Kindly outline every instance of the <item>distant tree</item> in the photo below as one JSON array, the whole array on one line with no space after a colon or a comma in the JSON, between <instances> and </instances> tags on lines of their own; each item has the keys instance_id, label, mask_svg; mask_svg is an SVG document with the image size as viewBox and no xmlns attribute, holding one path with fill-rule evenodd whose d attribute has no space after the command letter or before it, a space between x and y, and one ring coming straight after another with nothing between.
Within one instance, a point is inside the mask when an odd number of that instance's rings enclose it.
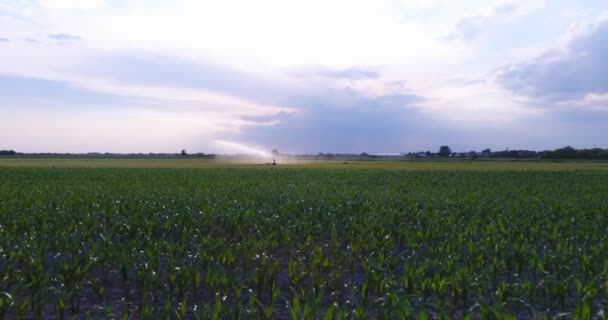
<instances>
[{"instance_id":1,"label":"distant tree","mask_svg":"<svg viewBox=\"0 0 608 320\"><path fill-rule=\"evenodd\" d=\"M187 156L188 155L185 149L182 149L181 152L181 156Z\"/></svg>"},{"instance_id":2,"label":"distant tree","mask_svg":"<svg viewBox=\"0 0 608 320\"><path fill-rule=\"evenodd\" d=\"M360 154L360 157L369 157L369 154L365 152L364 152Z\"/></svg>"},{"instance_id":3,"label":"distant tree","mask_svg":"<svg viewBox=\"0 0 608 320\"><path fill-rule=\"evenodd\" d=\"M16 153L14 150L0 150L0 156L4 155L8 155L12 156L17 154Z\"/></svg>"},{"instance_id":4,"label":"distant tree","mask_svg":"<svg viewBox=\"0 0 608 320\"><path fill-rule=\"evenodd\" d=\"M483 153L491 154L491 149L489 148L482 150L482 154Z\"/></svg>"},{"instance_id":5,"label":"distant tree","mask_svg":"<svg viewBox=\"0 0 608 320\"><path fill-rule=\"evenodd\" d=\"M438 155L442 157L448 157L452 152L449 146L441 146L439 150L439 151Z\"/></svg>"},{"instance_id":6,"label":"distant tree","mask_svg":"<svg viewBox=\"0 0 608 320\"><path fill-rule=\"evenodd\" d=\"M608 159L608 149L604 150L600 148L586 149L576 149L570 146L565 147L561 148L551 151L547 151L543 153L542 157L549 159Z\"/></svg>"}]
</instances>

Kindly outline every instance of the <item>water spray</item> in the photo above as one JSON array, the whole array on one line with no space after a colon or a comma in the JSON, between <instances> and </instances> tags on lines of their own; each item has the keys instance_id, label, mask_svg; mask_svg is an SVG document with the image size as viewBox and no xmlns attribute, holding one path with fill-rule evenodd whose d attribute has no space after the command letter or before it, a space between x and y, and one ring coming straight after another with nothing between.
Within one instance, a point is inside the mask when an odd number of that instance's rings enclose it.
<instances>
[{"instance_id":1,"label":"water spray","mask_svg":"<svg viewBox=\"0 0 608 320\"><path fill-rule=\"evenodd\" d=\"M274 155L262 149L239 143L229 141L221 140L216 140L215 143L235 151L240 152L247 155L253 155L259 157L268 159L272 159L272 165L276 165L277 163Z\"/></svg>"}]
</instances>

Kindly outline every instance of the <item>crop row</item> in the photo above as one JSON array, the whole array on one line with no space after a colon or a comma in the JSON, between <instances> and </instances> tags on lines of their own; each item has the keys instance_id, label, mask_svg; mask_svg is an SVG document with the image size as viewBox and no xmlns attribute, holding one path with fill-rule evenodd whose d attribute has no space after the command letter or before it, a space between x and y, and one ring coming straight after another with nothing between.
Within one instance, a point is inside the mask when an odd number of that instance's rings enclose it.
<instances>
[{"instance_id":1,"label":"crop row","mask_svg":"<svg viewBox=\"0 0 608 320\"><path fill-rule=\"evenodd\" d=\"M103 318L144 319L337 318L451 318L480 317L496 319L558 317L582 319L598 317L608 309L608 174L599 172L506 172L286 169L205 170L73 169L4 169L0 171L0 318Z\"/></svg>"}]
</instances>

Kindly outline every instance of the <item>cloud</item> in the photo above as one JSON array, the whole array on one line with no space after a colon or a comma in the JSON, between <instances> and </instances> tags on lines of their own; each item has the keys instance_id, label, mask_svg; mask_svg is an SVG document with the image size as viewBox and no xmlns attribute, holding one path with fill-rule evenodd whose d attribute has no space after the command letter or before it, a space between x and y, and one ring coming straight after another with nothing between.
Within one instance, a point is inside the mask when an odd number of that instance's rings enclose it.
<instances>
[{"instance_id":1,"label":"cloud","mask_svg":"<svg viewBox=\"0 0 608 320\"><path fill-rule=\"evenodd\" d=\"M285 107L269 105L241 98L199 89L114 82L102 79L60 75L51 80L0 75L0 95L2 99L0 126L6 130L8 141L13 141L19 150L39 151L54 151L85 152L93 148L97 151L109 151L130 152L171 151L171 147L207 150L205 146L215 139L237 132L244 127L271 126L278 123L270 118L282 111L291 114L296 112ZM73 136L73 132L81 132L82 135ZM52 141L62 141L53 145Z\"/></svg>"},{"instance_id":2,"label":"cloud","mask_svg":"<svg viewBox=\"0 0 608 320\"><path fill-rule=\"evenodd\" d=\"M80 107L85 108L92 103L110 105L114 104L118 105L122 101L115 96L78 89L66 82L62 81L55 81L25 77L11 76L0 74L0 95L5 103L9 101L14 105L26 105L33 102L37 105L44 105L41 102L66 105L67 104L79 105Z\"/></svg>"},{"instance_id":3,"label":"cloud","mask_svg":"<svg viewBox=\"0 0 608 320\"><path fill-rule=\"evenodd\" d=\"M105 6L106 4L105 0L41 0L41 4L45 7L51 9L58 9L81 10L88 10L100 8Z\"/></svg>"},{"instance_id":4,"label":"cloud","mask_svg":"<svg viewBox=\"0 0 608 320\"><path fill-rule=\"evenodd\" d=\"M452 31L443 39L450 40L472 41L478 39L487 29L512 17L521 16L526 14L542 6L542 1L502 0L495 3L488 8L475 14L462 18L456 22Z\"/></svg>"},{"instance_id":5,"label":"cloud","mask_svg":"<svg viewBox=\"0 0 608 320\"><path fill-rule=\"evenodd\" d=\"M591 93L586 95L581 99L570 100L562 101L557 102L556 105L561 108L568 109L583 109L587 111L608 111L608 93L600 94Z\"/></svg>"},{"instance_id":6,"label":"cloud","mask_svg":"<svg viewBox=\"0 0 608 320\"><path fill-rule=\"evenodd\" d=\"M244 99L267 103L275 103L279 101L278 97L291 94L294 90L284 78L277 79L278 77L268 70L263 74L241 70L231 66L227 66L203 60L186 59L141 51L109 55L100 55L83 70L86 74L101 78L112 78L121 83L129 83L150 86L163 86L180 87L190 89L201 89L226 95L238 96Z\"/></svg>"},{"instance_id":7,"label":"cloud","mask_svg":"<svg viewBox=\"0 0 608 320\"><path fill-rule=\"evenodd\" d=\"M87 67L72 68L71 66L55 67L46 70L38 69L30 73L21 69L17 71L18 76L0 76L0 84L4 90L0 90L0 94L14 105L47 108L67 106L87 112L102 105L104 109L137 109L141 112L154 111L170 115L196 114L191 118L198 119L204 114L205 122L213 124L214 132L239 130L242 126L265 125L273 125L276 121L261 121L253 118L270 116L282 111L292 113L298 111L283 103L284 99L293 89L283 83L225 67L189 61L181 59L140 53L133 55L81 57L76 64Z\"/></svg>"},{"instance_id":8,"label":"cloud","mask_svg":"<svg viewBox=\"0 0 608 320\"><path fill-rule=\"evenodd\" d=\"M467 41L471 41L477 39L481 33L483 26L492 19L488 16L471 16L473 17L468 17L461 20L456 24L455 30L446 37L448 39L458 39Z\"/></svg>"},{"instance_id":9,"label":"cloud","mask_svg":"<svg viewBox=\"0 0 608 320\"><path fill-rule=\"evenodd\" d=\"M78 96L79 93L86 92L89 100L94 100L92 93L107 97L126 99L135 99L137 105L147 105L152 109L159 109L170 110L174 112L199 110L197 111L206 111L212 114L223 114L238 120L240 116L251 115L264 115L276 113L282 110L291 111L288 107L262 103L237 96L220 93L201 88L192 88L170 85L152 85L136 83L126 83L118 80L81 76L58 75L52 80L40 80L45 84L42 88L44 89L43 96L50 96L56 100L60 100L62 95L69 97ZM70 88L55 95L48 87Z\"/></svg>"},{"instance_id":10,"label":"cloud","mask_svg":"<svg viewBox=\"0 0 608 320\"><path fill-rule=\"evenodd\" d=\"M40 79L65 84L71 88L110 95L131 98L158 106L165 104L172 106L181 105L185 108L214 109L240 115L264 115L291 109L283 103L284 98L296 90L283 78L277 80L268 74L260 75L215 64L194 61L143 52L135 52L107 55L74 49L67 49L50 47L44 54L44 58L50 60L42 66L13 68L9 65L0 69L0 73L10 74L24 78Z\"/></svg>"},{"instance_id":11,"label":"cloud","mask_svg":"<svg viewBox=\"0 0 608 320\"><path fill-rule=\"evenodd\" d=\"M292 97L288 103L299 108L299 112L295 113L282 112L271 117L255 119L268 121L279 120L275 125L264 127L246 127L237 135L231 138L238 141L276 147L287 152L385 152L394 151L411 146L412 141L408 141L408 137L433 130L441 132L440 128L432 128L432 124L412 105L424 99L418 96L397 94L382 96L366 96L351 90L331 90L318 95Z\"/></svg>"},{"instance_id":12,"label":"cloud","mask_svg":"<svg viewBox=\"0 0 608 320\"><path fill-rule=\"evenodd\" d=\"M359 68L354 67L342 69L334 69L323 67L310 67L308 68L303 68L295 69L287 71L288 74L297 77L320 77L334 79L360 80L367 79L377 79L381 76L379 73L371 69Z\"/></svg>"},{"instance_id":13,"label":"cloud","mask_svg":"<svg viewBox=\"0 0 608 320\"><path fill-rule=\"evenodd\" d=\"M38 44L41 42L37 39L28 37L26 38L24 38L23 41L33 44Z\"/></svg>"},{"instance_id":14,"label":"cloud","mask_svg":"<svg viewBox=\"0 0 608 320\"><path fill-rule=\"evenodd\" d=\"M28 117L45 109L50 114L66 106L84 126L92 128L98 124L94 112L105 109L107 121L101 125L110 132L123 130L111 121L128 112L134 124L153 139L141 135L133 145L146 140L149 146L162 139L161 130L176 130L169 144L180 145L180 137L202 142L226 134L234 135L234 141L252 141L258 144L276 143L281 150L293 146L294 151L355 152L385 152L425 150L446 143L457 149L456 144L469 145L470 141L499 141L486 146L492 148L508 139L525 143L535 138L526 130L561 127L538 115L552 113L544 109L528 107L545 98L535 81L532 68L517 80L514 73L504 79L482 76L489 70L501 69L508 62L531 56L530 52L511 54L513 47L543 46L572 18L564 13L582 7L592 11L590 3L575 5L563 1L548 6L548 10L523 16L542 5L542 0L512 0L497 2L482 10L475 9L490 2L476 1L456 4L439 0L415 0L413 12L410 3L393 5L394 1L320 1L289 3L283 1L243 4L242 10L234 10L234 3L187 0L175 2L151 1L52 0L9 1L15 8L4 8L0 1L0 24L8 27L0 34L13 42L0 49L0 73L47 80L43 82L8 79L17 85L0 87L1 105L28 110L17 113L26 134ZM607 102L606 93L583 90L581 94L564 96L551 104L561 108L603 110ZM565 51L560 48L538 59L545 65L564 59ZM452 31L451 39L469 40L484 39L483 43L471 45L439 39ZM7 17L6 12L21 14L32 23ZM540 146L553 137L539 133L536 141ZM173 129L166 129L159 119L179 119L169 122ZM58 123L52 128L61 129L61 116L50 115ZM547 17L541 29L535 15ZM537 62L531 59L512 66L520 67ZM583 137L584 131L572 129L569 133ZM445 30L446 23L455 22L453 30ZM34 46L22 40L28 36L32 42L42 44ZM571 32L577 40L584 32ZM102 136L104 130L88 130ZM119 140L127 140L134 130ZM162 128L154 135L154 126Z\"/></svg>"},{"instance_id":15,"label":"cloud","mask_svg":"<svg viewBox=\"0 0 608 320\"><path fill-rule=\"evenodd\" d=\"M8 38L0 37L0 42L10 42L10 40Z\"/></svg>"},{"instance_id":16,"label":"cloud","mask_svg":"<svg viewBox=\"0 0 608 320\"><path fill-rule=\"evenodd\" d=\"M573 26L566 35L564 44L560 47L547 51L536 58L516 64L506 66L497 72L497 80L505 88L515 93L538 99L540 103L561 106L569 105L581 107L585 105L600 105L606 101L605 96L608 92L608 29L608 13L595 22Z\"/></svg>"},{"instance_id":17,"label":"cloud","mask_svg":"<svg viewBox=\"0 0 608 320\"><path fill-rule=\"evenodd\" d=\"M311 106L318 106L342 109L348 109L366 111L379 111L391 109L401 110L414 104L423 101L423 97L412 94L391 94L375 96L366 95L348 88L338 90L330 90L311 96L298 96L291 98L295 103L295 105L304 108Z\"/></svg>"},{"instance_id":18,"label":"cloud","mask_svg":"<svg viewBox=\"0 0 608 320\"><path fill-rule=\"evenodd\" d=\"M0 16L2 16L2 15L14 18L19 18L21 14L20 15L20 10L19 10L16 8L7 4L1 3L0 4Z\"/></svg>"},{"instance_id":19,"label":"cloud","mask_svg":"<svg viewBox=\"0 0 608 320\"><path fill-rule=\"evenodd\" d=\"M241 117L243 120L252 122L253 123L279 123L280 121L284 121L288 119L294 115L296 113L292 112L281 111L279 112L274 114L257 116L245 116Z\"/></svg>"},{"instance_id":20,"label":"cloud","mask_svg":"<svg viewBox=\"0 0 608 320\"><path fill-rule=\"evenodd\" d=\"M49 39L59 41L65 42L74 41L79 41L83 39L80 36L67 34L62 33L58 33L56 34L49 34L48 37Z\"/></svg>"}]
</instances>

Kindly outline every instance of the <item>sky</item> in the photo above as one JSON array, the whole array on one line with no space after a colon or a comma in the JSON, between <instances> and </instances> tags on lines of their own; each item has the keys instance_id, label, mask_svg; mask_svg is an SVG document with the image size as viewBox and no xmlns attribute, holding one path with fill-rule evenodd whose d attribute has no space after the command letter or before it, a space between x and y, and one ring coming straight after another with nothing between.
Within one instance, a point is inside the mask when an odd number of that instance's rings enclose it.
<instances>
[{"instance_id":1,"label":"sky","mask_svg":"<svg viewBox=\"0 0 608 320\"><path fill-rule=\"evenodd\" d=\"M123 153L174 152L237 153L225 147L237 143L264 150L277 149L283 153L392 153L437 150L444 144L456 151L520 149L547 150L569 145L579 148L608 147L608 4L605 0L506 0L492 1L456 0L309 0L305 1L275 0L244 1L231 0L0 0L0 148L26 152L118 152Z\"/></svg>"}]
</instances>

